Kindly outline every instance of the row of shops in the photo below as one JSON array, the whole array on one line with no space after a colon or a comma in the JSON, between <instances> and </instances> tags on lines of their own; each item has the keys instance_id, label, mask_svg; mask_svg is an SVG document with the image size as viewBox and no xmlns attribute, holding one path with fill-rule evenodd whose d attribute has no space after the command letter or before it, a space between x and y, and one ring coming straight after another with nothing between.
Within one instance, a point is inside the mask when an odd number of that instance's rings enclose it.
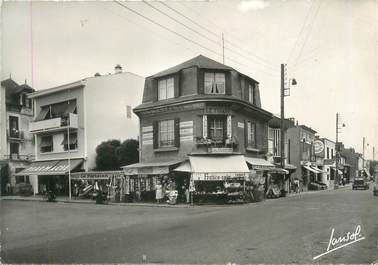
<instances>
[{"instance_id":1,"label":"row of shops","mask_svg":"<svg viewBox=\"0 0 378 265\"><path fill-rule=\"evenodd\" d=\"M173 192L177 195L177 203L237 203L260 200L262 199L256 197L268 197L283 196L292 189L290 174L296 168L289 165L290 170L280 168L262 158L254 158L236 154L230 155L190 155L188 159L183 161L156 162L152 163L138 163L126 166L119 171L93 172L79 171L81 161L71 160L69 165L62 166L60 161L55 165L45 163L44 165L33 165L18 174L24 174L36 176L32 184L35 193L42 193L47 190L53 190L59 195L68 195L69 179L71 179L72 197L93 198L98 191L105 192L109 200L127 202L148 202L165 201L169 194Z\"/></svg>"}]
</instances>

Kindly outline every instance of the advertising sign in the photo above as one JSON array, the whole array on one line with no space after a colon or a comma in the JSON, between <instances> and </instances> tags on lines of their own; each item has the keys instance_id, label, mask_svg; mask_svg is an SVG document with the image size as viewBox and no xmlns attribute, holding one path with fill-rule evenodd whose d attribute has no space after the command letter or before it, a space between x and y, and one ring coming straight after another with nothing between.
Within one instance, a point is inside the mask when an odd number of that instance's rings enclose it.
<instances>
[{"instance_id":1,"label":"advertising sign","mask_svg":"<svg viewBox=\"0 0 378 265\"><path fill-rule=\"evenodd\" d=\"M323 142L319 140L315 140L314 143L314 152L317 154L319 154L323 152L324 150L324 144Z\"/></svg>"}]
</instances>

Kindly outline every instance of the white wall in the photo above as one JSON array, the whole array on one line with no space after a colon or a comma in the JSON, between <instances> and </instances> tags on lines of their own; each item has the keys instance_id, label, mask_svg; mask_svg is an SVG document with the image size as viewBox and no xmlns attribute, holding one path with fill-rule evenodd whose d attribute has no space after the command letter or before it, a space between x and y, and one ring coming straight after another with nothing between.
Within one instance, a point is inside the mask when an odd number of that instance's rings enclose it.
<instances>
[{"instance_id":1,"label":"white wall","mask_svg":"<svg viewBox=\"0 0 378 265\"><path fill-rule=\"evenodd\" d=\"M117 139L122 141L131 138L137 139L139 132L139 119L132 111L131 118L128 118L126 114L126 106L130 105L132 109L141 104L144 85L144 78L128 72L122 73L88 78L86 86L84 90L85 106L85 122L87 145L87 162L85 166L89 170L95 168L96 147L103 141L111 139Z\"/></svg>"}]
</instances>

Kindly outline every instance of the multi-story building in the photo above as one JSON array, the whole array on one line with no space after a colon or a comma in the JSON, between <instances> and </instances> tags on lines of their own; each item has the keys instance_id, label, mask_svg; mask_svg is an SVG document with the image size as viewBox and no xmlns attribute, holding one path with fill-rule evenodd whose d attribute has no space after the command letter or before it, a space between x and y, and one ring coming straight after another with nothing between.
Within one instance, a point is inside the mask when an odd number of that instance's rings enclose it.
<instances>
[{"instance_id":1,"label":"multi-story building","mask_svg":"<svg viewBox=\"0 0 378 265\"><path fill-rule=\"evenodd\" d=\"M319 181L321 177L320 174L324 172L318 168L316 162L314 151L314 144L316 131L308 126L298 124L294 127L288 128L287 133L287 137L290 144L290 151L288 157L288 163L292 164L298 168L291 176L301 181L303 190L307 190L310 183L315 181Z\"/></svg>"},{"instance_id":2,"label":"multi-story building","mask_svg":"<svg viewBox=\"0 0 378 265\"><path fill-rule=\"evenodd\" d=\"M314 153L317 167L323 171L318 177L319 182L323 183L327 185L327 187L332 188L334 184L335 174L335 154L336 156L335 147L335 142L329 139L325 138L321 138L317 137L314 143ZM341 171L338 172L341 173Z\"/></svg>"},{"instance_id":3,"label":"multi-story building","mask_svg":"<svg viewBox=\"0 0 378 265\"><path fill-rule=\"evenodd\" d=\"M32 101L26 96L35 90L26 84L27 83L20 85L10 78L1 82L0 107L0 142L1 192L0 194L4 194L7 183L9 183L11 190L17 184L23 182L28 182L28 178L21 176L16 178L15 174L27 167L34 156L34 149L32 137L29 132L29 123L33 117L33 112Z\"/></svg>"},{"instance_id":4,"label":"multi-story building","mask_svg":"<svg viewBox=\"0 0 378 265\"><path fill-rule=\"evenodd\" d=\"M360 176L363 169L363 161L362 154L360 153L355 152L355 148L345 148L343 144L339 142L339 146L338 146L341 156L345 158L345 163L348 167L349 175L348 180L352 180L355 178Z\"/></svg>"},{"instance_id":5,"label":"multi-story building","mask_svg":"<svg viewBox=\"0 0 378 265\"><path fill-rule=\"evenodd\" d=\"M265 160L268 149L268 122L271 118L272 114L262 109L261 105L259 84L256 80L237 71L232 68L200 55L190 60L146 78L142 104L133 110L140 117L140 163L125 167L126 173L130 175L145 175L160 177L165 174L173 174L173 168L186 159L186 165L175 171L186 171L192 173L190 181L221 180L228 176L249 173L245 160L256 167L265 165L274 166ZM143 178L143 183L149 178Z\"/></svg>"},{"instance_id":6,"label":"multi-story building","mask_svg":"<svg viewBox=\"0 0 378 265\"><path fill-rule=\"evenodd\" d=\"M95 168L96 150L97 145L106 140L117 139L138 138L138 119L132 112L133 104L140 101L143 88L144 78L129 72L122 72L121 66L116 66L115 74L101 75L97 74L93 77L86 78L75 82L39 91L28 96L33 99L35 112L34 120L30 124L29 128L35 139L35 161L30 167L17 174L30 176L30 181L33 186L34 192L38 194L41 185L54 186L58 193L68 194L68 179L67 174L72 171L87 171Z\"/></svg>"}]
</instances>

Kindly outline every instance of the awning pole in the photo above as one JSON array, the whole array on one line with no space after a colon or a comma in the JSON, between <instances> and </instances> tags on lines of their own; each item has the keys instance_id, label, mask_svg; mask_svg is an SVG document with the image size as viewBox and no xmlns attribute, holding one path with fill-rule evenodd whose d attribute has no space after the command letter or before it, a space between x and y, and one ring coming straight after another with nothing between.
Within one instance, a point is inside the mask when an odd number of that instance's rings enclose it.
<instances>
[{"instance_id":1,"label":"awning pole","mask_svg":"<svg viewBox=\"0 0 378 265\"><path fill-rule=\"evenodd\" d=\"M68 170L69 186L69 200L73 199L72 198L71 189L71 171L70 166L71 168L70 161L70 140L69 129L70 125L69 124L70 120L69 120L67 128L67 138L68 142L67 140L68 148ZM70 119L70 118L71 117L67 118Z\"/></svg>"}]
</instances>

